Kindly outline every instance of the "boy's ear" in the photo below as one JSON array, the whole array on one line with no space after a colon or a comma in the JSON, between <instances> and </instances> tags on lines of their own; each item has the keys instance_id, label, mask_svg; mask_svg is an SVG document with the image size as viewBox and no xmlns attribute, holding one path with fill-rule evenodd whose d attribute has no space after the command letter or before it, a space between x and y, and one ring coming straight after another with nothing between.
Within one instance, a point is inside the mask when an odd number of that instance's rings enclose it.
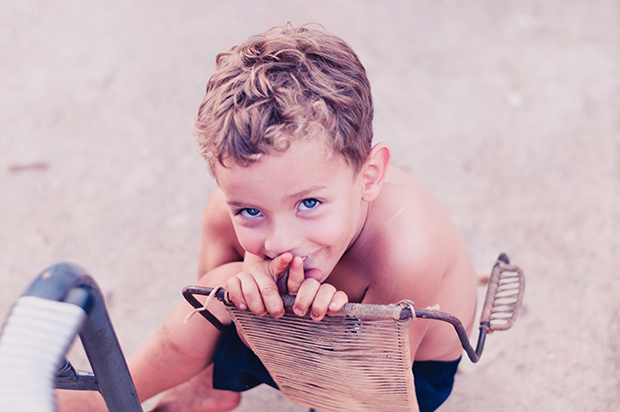
<instances>
[{"instance_id":1,"label":"boy's ear","mask_svg":"<svg viewBox=\"0 0 620 412\"><path fill-rule=\"evenodd\" d=\"M371 202L377 198L381 190L382 184L386 175L391 157L391 151L388 145L384 143L378 143L372 148L367 160L360 171L362 187L362 199L367 202Z\"/></svg>"}]
</instances>

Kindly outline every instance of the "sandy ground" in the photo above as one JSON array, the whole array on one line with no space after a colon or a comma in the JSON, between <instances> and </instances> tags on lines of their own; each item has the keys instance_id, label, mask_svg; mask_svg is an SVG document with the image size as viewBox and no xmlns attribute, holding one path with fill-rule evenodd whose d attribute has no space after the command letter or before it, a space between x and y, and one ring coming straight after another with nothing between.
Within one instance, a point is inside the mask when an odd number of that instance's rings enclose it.
<instances>
[{"instance_id":1,"label":"sandy ground","mask_svg":"<svg viewBox=\"0 0 620 412\"><path fill-rule=\"evenodd\" d=\"M318 22L353 45L368 69L376 103L376 138L393 146L394 164L410 172L430 188L451 212L468 243L479 271L488 269L501 250L525 269L528 282L523 314L512 331L491 336L481 364L462 363L453 394L440 411L612 411L620 405L620 234L620 3L614 0L484 1L167 1L47 1L0 2L0 315L4 318L12 303L40 270L58 261L75 261L91 271L103 290L123 348L131 354L181 301L180 288L194 282L201 210L215 186L195 148L191 124L217 53L275 24ZM302 411L269 387L249 391L238 411Z\"/></svg>"}]
</instances>

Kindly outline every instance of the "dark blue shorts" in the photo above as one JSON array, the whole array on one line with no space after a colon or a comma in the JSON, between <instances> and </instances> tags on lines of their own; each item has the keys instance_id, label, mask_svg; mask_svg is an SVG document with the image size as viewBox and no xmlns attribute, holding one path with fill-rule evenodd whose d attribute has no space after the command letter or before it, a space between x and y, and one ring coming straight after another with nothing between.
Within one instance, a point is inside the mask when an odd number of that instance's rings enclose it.
<instances>
[{"instance_id":1,"label":"dark blue shorts","mask_svg":"<svg viewBox=\"0 0 620 412\"><path fill-rule=\"evenodd\" d=\"M278 389L277 385L258 357L241 341L233 324L230 325L224 334L217 348L214 360L213 383L214 388L238 392L242 392L255 387L263 383ZM460 359L447 362L437 361L415 361L413 365L414 383L420 412L428 412L436 410L448 397L451 392L454 382L454 378Z\"/></svg>"}]
</instances>

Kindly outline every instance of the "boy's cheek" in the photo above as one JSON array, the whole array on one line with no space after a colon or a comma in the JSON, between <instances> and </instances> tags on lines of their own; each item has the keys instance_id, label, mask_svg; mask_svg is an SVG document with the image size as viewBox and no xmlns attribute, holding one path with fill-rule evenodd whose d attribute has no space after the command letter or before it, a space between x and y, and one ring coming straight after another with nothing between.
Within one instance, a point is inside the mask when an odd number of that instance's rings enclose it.
<instances>
[{"instance_id":1,"label":"boy's cheek","mask_svg":"<svg viewBox=\"0 0 620 412\"><path fill-rule=\"evenodd\" d=\"M315 240L315 243L320 244L334 248L339 248L340 244L348 243L349 239L351 235L352 229L349 225L345 223L345 219L334 219L331 221L327 222L319 228L315 228L312 238Z\"/></svg>"},{"instance_id":2,"label":"boy's cheek","mask_svg":"<svg viewBox=\"0 0 620 412\"><path fill-rule=\"evenodd\" d=\"M249 236L243 231L237 231L237 239L242 248L246 251L254 255L260 256L262 249L262 243L257 239L255 237Z\"/></svg>"},{"instance_id":3,"label":"boy's cheek","mask_svg":"<svg viewBox=\"0 0 620 412\"><path fill-rule=\"evenodd\" d=\"M261 237L260 230L256 228L250 228L241 224L233 222L233 226L237 240L243 249L251 253L255 254L257 247L260 249L261 241L260 243Z\"/></svg>"}]
</instances>

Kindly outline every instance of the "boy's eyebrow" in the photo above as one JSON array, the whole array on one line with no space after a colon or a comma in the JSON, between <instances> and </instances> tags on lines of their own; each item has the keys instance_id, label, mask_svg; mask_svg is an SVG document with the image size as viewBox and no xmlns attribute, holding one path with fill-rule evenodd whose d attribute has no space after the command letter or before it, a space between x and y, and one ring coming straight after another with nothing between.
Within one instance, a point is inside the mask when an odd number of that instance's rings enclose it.
<instances>
[{"instance_id":1,"label":"boy's eyebrow","mask_svg":"<svg viewBox=\"0 0 620 412\"><path fill-rule=\"evenodd\" d=\"M298 199L306 196L315 191L316 191L329 187L326 185L317 185L293 194L285 196L287 200L294 199ZM249 204L243 202L231 200L226 202L230 207L238 208L242 208L249 207Z\"/></svg>"},{"instance_id":2,"label":"boy's eyebrow","mask_svg":"<svg viewBox=\"0 0 620 412\"><path fill-rule=\"evenodd\" d=\"M286 196L287 199L296 199L300 198L305 197L311 193L328 187L327 185L317 185L293 194Z\"/></svg>"},{"instance_id":3,"label":"boy's eyebrow","mask_svg":"<svg viewBox=\"0 0 620 412\"><path fill-rule=\"evenodd\" d=\"M248 207L248 205L244 203L235 201L229 201L225 202L231 207L238 208L243 208Z\"/></svg>"}]
</instances>

